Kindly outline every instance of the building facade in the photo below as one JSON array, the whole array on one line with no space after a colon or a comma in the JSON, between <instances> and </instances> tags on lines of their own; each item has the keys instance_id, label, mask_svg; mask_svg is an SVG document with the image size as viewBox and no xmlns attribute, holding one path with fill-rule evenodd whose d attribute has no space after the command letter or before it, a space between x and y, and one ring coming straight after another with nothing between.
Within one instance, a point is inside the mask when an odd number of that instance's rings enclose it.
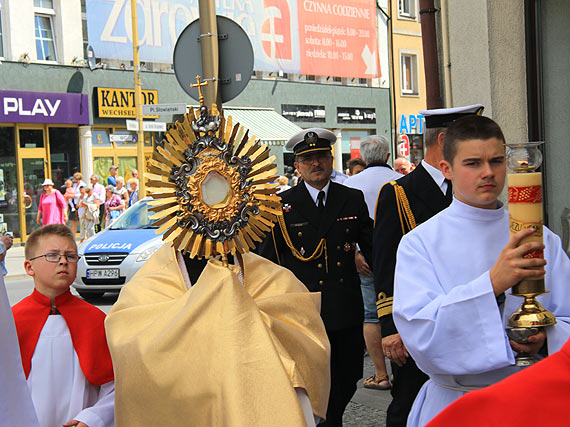
<instances>
[{"instance_id":1,"label":"building facade","mask_svg":"<svg viewBox=\"0 0 570 427\"><path fill-rule=\"evenodd\" d=\"M396 154L407 158L416 164L423 158L424 147L423 143L424 121L419 111L426 108L426 85L420 16L419 0L390 0L390 7L391 25L390 30L392 45L391 49L393 73L393 128L396 132L395 139L397 145Z\"/></svg>"},{"instance_id":2,"label":"building facade","mask_svg":"<svg viewBox=\"0 0 570 427\"><path fill-rule=\"evenodd\" d=\"M119 165L119 174L128 178L132 169L145 170L145 165L137 164L136 134L127 130L125 120L134 118L133 74L131 61L96 56L89 67L86 51L89 44L88 25L106 26L91 20L88 8L106 3L98 0L77 1L57 0L0 0L0 109L0 228L12 232L17 240L24 240L38 226L35 221L44 178L51 178L58 189L75 170L82 172L86 181L93 172L105 179L111 164ZM351 144L370 134L391 135L390 103L386 58L378 60L382 71L374 78L357 78L288 73L278 69L274 71L255 71L245 91L224 106L256 108L262 112L272 112L302 128L318 126L334 130L339 137L335 154L337 170L345 168L342 162L351 156ZM176 103L197 104L180 87L174 74L172 64L146 62L142 64L141 79L145 98L148 103ZM271 135L256 135L263 140L269 140L272 153L277 155L281 174L285 165L292 163L292 157L283 151L285 138L271 140ZM163 132L144 132L145 158L151 157L154 145L160 144ZM157 122L171 122L174 116L161 116L145 118ZM160 0L165 4L174 4L179 0ZM387 49L385 45L380 51L387 57Z\"/></svg>"}]
</instances>

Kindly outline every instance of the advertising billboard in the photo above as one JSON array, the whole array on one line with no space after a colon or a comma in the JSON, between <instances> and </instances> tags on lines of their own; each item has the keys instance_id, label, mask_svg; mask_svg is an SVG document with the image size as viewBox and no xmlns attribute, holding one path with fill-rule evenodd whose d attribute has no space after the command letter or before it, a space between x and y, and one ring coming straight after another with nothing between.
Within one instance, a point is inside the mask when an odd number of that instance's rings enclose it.
<instances>
[{"instance_id":1,"label":"advertising billboard","mask_svg":"<svg viewBox=\"0 0 570 427\"><path fill-rule=\"evenodd\" d=\"M381 75L379 64L376 5L374 0L215 0L217 14L225 16L239 23L249 36L254 49L255 62L254 69L261 71L281 71L291 73L345 77L375 78ZM173 50L178 36L188 24L199 17L198 0L137 0L137 14L141 61L161 63L172 63ZM98 58L132 60L132 37L130 0L86 0L88 39Z\"/></svg>"}]
</instances>

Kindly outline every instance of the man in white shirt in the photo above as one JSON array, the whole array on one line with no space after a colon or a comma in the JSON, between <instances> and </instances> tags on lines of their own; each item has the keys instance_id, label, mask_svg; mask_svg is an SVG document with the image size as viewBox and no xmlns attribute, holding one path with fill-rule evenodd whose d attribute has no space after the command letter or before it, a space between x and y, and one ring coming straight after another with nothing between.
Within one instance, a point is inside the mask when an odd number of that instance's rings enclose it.
<instances>
[{"instance_id":1,"label":"man in white shirt","mask_svg":"<svg viewBox=\"0 0 570 427\"><path fill-rule=\"evenodd\" d=\"M560 349L570 335L570 290L563 279L570 274L570 261L562 248L559 237L545 227L539 231L544 237L544 244L534 241L521 244L521 240L537 232L534 228L524 229L509 239L509 214L497 199L503 188L506 176L505 141L499 126L489 118L473 115L456 120L448 129L444 137L442 173L453 182L454 198L451 206L405 235L399 244L395 274L393 314L395 324L407 350L422 371L429 375L429 380L422 387L414 403L407 422L408 427L423 426L448 405L469 391L490 385L518 371L514 365L516 352L552 354ZM528 339L528 344L520 344L508 339L505 329L508 316L520 306L522 300L506 291L521 280L544 276L548 293L537 297L541 304L556 316L557 324L543 328ZM543 250L548 266L543 258L527 255Z\"/></svg>"},{"instance_id":2,"label":"man in white shirt","mask_svg":"<svg viewBox=\"0 0 570 427\"><path fill-rule=\"evenodd\" d=\"M357 189L362 191L369 211L370 218L374 220L377 198L382 186L388 182L401 178L403 175L394 171L387 163L390 157L390 143L383 135L371 135L361 142L360 151L366 167L362 172L351 176L344 182L345 186ZM374 278L371 269L358 251L355 256L356 265L359 272L365 312L363 330L366 347L375 367L375 375L365 379L363 385L367 388L386 390L390 388L390 384L387 373L382 345L382 337L380 325L376 309L376 294L374 286Z\"/></svg>"}]
</instances>

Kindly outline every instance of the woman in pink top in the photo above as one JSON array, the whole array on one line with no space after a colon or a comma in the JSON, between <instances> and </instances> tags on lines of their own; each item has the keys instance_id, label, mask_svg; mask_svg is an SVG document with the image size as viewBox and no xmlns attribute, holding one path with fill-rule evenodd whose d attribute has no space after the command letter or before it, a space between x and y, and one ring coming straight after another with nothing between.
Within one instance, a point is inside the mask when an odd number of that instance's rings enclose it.
<instances>
[{"instance_id":1,"label":"woman in pink top","mask_svg":"<svg viewBox=\"0 0 570 427\"><path fill-rule=\"evenodd\" d=\"M62 194L58 191L54 189L54 184L51 179L45 179L42 185L45 193L41 195L38 210L37 219L37 223L43 226L51 224L66 224L68 218L66 206L66 202Z\"/></svg>"}]
</instances>

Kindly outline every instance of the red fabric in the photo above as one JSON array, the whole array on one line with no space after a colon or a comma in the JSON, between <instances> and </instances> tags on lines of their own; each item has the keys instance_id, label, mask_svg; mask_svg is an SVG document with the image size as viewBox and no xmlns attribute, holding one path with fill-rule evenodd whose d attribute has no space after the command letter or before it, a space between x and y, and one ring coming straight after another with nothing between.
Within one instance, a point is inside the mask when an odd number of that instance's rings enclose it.
<instances>
[{"instance_id":1,"label":"red fabric","mask_svg":"<svg viewBox=\"0 0 570 427\"><path fill-rule=\"evenodd\" d=\"M69 291L55 298L55 305L65 320L69 329L74 349L77 354L82 371L89 383L96 386L104 384L114 379L112 363L104 328L105 313L88 303L74 296ZM23 367L27 379L31 369L31 361L42 329L51 311L51 300L34 289L32 294L12 307L19 341Z\"/></svg>"},{"instance_id":2,"label":"red fabric","mask_svg":"<svg viewBox=\"0 0 570 427\"><path fill-rule=\"evenodd\" d=\"M430 422L426 427L476 427L559 426L568 425L568 405L570 401L570 339L560 351L550 356L538 363L493 385L481 390L470 392L456 401L443 411Z\"/></svg>"}]
</instances>

